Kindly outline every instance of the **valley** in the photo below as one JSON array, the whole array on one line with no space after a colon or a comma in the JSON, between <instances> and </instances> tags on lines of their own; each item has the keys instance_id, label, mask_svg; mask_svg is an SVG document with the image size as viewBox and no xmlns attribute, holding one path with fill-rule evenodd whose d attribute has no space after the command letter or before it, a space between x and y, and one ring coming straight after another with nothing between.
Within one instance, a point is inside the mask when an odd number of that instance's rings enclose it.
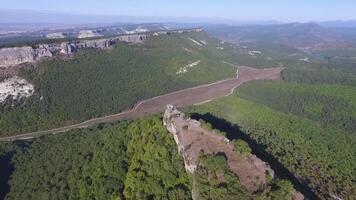
<instances>
[{"instance_id":1,"label":"valley","mask_svg":"<svg viewBox=\"0 0 356 200\"><path fill-rule=\"evenodd\" d=\"M1 112L0 126L5 128L0 130L0 135L8 135L49 129L82 121L101 116L114 114L129 109L138 101L171 92L232 77L236 74L236 67L221 62L225 56L215 49L219 42L203 32L194 32L192 33L179 33L149 37L144 43L136 44L119 43L109 50L88 49L76 53L72 59L66 59L56 58L38 63L34 63L19 70L18 76L23 77L33 84L35 90L32 96L18 100L19 101L10 98L5 100L0 107ZM199 65L184 74L175 74L181 67L199 59ZM187 38L194 38L198 41L203 40L207 41L207 45L201 46L197 45ZM189 53L184 48L190 49ZM23 113L19 115L15 113Z\"/></svg>"},{"instance_id":2,"label":"valley","mask_svg":"<svg viewBox=\"0 0 356 200\"><path fill-rule=\"evenodd\" d=\"M175 29L165 24L144 24L79 28L68 34L63 30L44 31L46 39L6 44L0 51L0 178L0 199L243 199L291 200L308 199L353 199L356 195L356 136L356 86L355 33L353 29L325 27L315 23L290 23L282 24L241 26L200 24L203 28L192 28L185 24L174 24L183 29Z\"/></svg>"},{"instance_id":3,"label":"valley","mask_svg":"<svg viewBox=\"0 0 356 200\"><path fill-rule=\"evenodd\" d=\"M0 141L9 141L31 139L42 135L60 133L79 128L85 128L97 125L101 123L108 123L123 120L133 119L157 113L161 112L165 109L166 105L172 103L179 107L183 107L209 101L219 97L230 95L234 90L237 87L246 82L253 80L270 80L279 79L283 68L259 69L255 69L247 67L238 67L239 76L232 79L224 80L209 84L192 88L190 88L159 96L138 102L131 110L108 116L91 119L87 121L76 124L54 129L24 134L14 134L15 136L6 137L0 138Z\"/></svg>"}]
</instances>

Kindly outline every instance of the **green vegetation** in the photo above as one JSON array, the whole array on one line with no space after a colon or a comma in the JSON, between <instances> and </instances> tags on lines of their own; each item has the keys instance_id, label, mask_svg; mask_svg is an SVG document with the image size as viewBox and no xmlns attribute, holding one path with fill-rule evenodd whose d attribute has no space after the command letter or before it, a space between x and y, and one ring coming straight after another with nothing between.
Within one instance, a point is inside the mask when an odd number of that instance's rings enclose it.
<instances>
[{"instance_id":1,"label":"green vegetation","mask_svg":"<svg viewBox=\"0 0 356 200\"><path fill-rule=\"evenodd\" d=\"M161 120L157 118L156 119L142 123L136 123L130 127L133 131L133 137L128 146L127 153L131 159L125 182L124 194L126 199L182 199L182 200L191 198L190 189L191 191L190 181L183 165L182 159L178 152L176 145L171 135L162 124Z\"/></svg>"},{"instance_id":2,"label":"green vegetation","mask_svg":"<svg viewBox=\"0 0 356 200\"><path fill-rule=\"evenodd\" d=\"M270 153L292 172L307 184L322 198L327 198L331 194L337 194L343 197L350 197L355 195L353 177L356 177L356 153L356 139L354 134L347 134L338 127L332 127L324 128L319 122L310 120L303 117L290 114L281 113L261 104L245 100L235 94L232 96L222 98L206 104L192 108L191 112L205 113L209 112L217 116L225 119L240 126L242 130L258 143L263 145L269 153ZM284 104L281 101L279 105Z\"/></svg>"},{"instance_id":3,"label":"green vegetation","mask_svg":"<svg viewBox=\"0 0 356 200\"><path fill-rule=\"evenodd\" d=\"M6 199L91 199L150 199L187 200L192 198L191 190L200 199L291 199L291 195L294 190L292 185L288 181L275 179L269 181L265 188L253 194L244 189L236 175L229 169L226 158L222 155L210 156L201 156L198 168L194 174L190 176L185 170L183 160L178 151L172 136L163 125L161 119L157 117L151 117L134 121L126 121L113 124L103 124L95 128L75 130L68 133L41 137L28 142L0 143L0 166L4 166L3 159L9 153L13 155L11 162L14 168L9 180L10 190L6 195ZM244 148L244 153L249 146L238 140L237 145ZM11 174L1 174L9 176Z\"/></svg>"},{"instance_id":4,"label":"green vegetation","mask_svg":"<svg viewBox=\"0 0 356 200\"><path fill-rule=\"evenodd\" d=\"M224 156L200 156L200 164L198 168L193 177L195 184L195 188L197 199L237 199L238 197L241 199L252 199L253 195L249 194L246 190L245 191L239 182L237 177L230 171L228 167L227 162Z\"/></svg>"},{"instance_id":5,"label":"green vegetation","mask_svg":"<svg viewBox=\"0 0 356 200\"><path fill-rule=\"evenodd\" d=\"M23 71L22 75L31 81L35 87L35 94L28 99L14 100L9 99L0 106L0 136L3 136L52 128L85 120L91 118L120 112L133 106L137 101L181 89L234 76L235 68L227 64L222 63L222 55L215 49L218 41L210 38L204 33L188 33L186 34L175 34L152 37L141 45L118 44L115 48L109 51L90 50L80 52L72 60L64 60L56 59L41 63L36 67ZM175 74L180 68L198 60L202 62L184 74ZM203 47L197 45L187 38L193 38L198 41L204 40L209 44Z\"/></svg>"},{"instance_id":6,"label":"green vegetation","mask_svg":"<svg viewBox=\"0 0 356 200\"><path fill-rule=\"evenodd\" d=\"M190 199L190 181L185 171L182 159L179 155L172 137L165 129L159 118L155 117L132 122L124 122L93 129L74 130L64 135L54 135L36 139L32 142L12 143L0 143L1 157L7 152L16 151L12 161L15 169L10 180L10 190L5 199L131 199Z\"/></svg>"},{"instance_id":7,"label":"green vegetation","mask_svg":"<svg viewBox=\"0 0 356 200\"><path fill-rule=\"evenodd\" d=\"M243 66L247 66L257 68L264 68L284 66L289 66L289 65L301 62L300 60L306 56L303 52L297 49L282 44L278 44L265 42L258 43L250 42L243 42L245 43L234 44L230 44L226 43L224 46L224 52L225 60Z\"/></svg>"},{"instance_id":8,"label":"green vegetation","mask_svg":"<svg viewBox=\"0 0 356 200\"><path fill-rule=\"evenodd\" d=\"M320 63L305 63L301 62L288 65L288 67L283 72L283 79L289 81L308 84L336 84L349 85L356 86L356 72L354 66L352 70L352 68L345 66L341 63L328 64L324 62Z\"/></svg>"},{"instance_id":9,"label":"green vegetation","mask_svg":"<svg viewBox=\"0 0 356 200\"><path fill-rule=\"evenodd\" d=\"M84 39L72 38L66 38L50 39L39 36L18 36L16 37L0 38L0 48L23 47L21 46L30 46L34 47L41 44L58 43L63 42L67 42L83 40ZM94 38L88 38L85 40L90 40Z\"/></svg>"},{"instance_id":10,"label":"green vegetation","mask_svg":"<svg viewBox=\"0 0 356 200\"><path fill-rule=\"evenodd\" d=\"M308 55L310 62L290 62L284 66L288 67L283 73L283 79L290 81L301 83L312 84L336 84L349 85L356 86L356 69L355 50L353 49L341 48L343 49L332 49L316 51Z\"/></svg>"},{"instance_id":11,"label":"green vegetation","mask_svg":"<svg viewBox=\"0 0 356 200\"><path fill-rule=\"evenodd\" d=\"M290 182L285 180L276 180L269 183L269 186L264 189L263 192L259 192L252 194L245 190L239 182L238 178L230 171L225 157L221 155L215 156L200 156L200 163L196 171L193 176L193 180L194 190L197 199L210 199L214 200L227 199L241 199L246 200L251 199L280 199L286 200L291 199L294 189Z\"/></svg>"},{"instance_id":12,"label":"green vegetation","mask_svg":"<svg viewBox=\"0 0 356 200\"><path fill-rule=\"evenodd\" d=\"M321 50L305 53L290 46L298 44L303 45L297 36L296 32L284 39L277 34L260 37L260 33L267 33L278 32L282 30L273 30L266 27L260 27L262 32L256 31L256 27L236 29L226 27L222 30L216 29L210 30L216 35L223 38L233 40L236 34L242 36L239 43L234 45L225 44L225 49L232 55L227 55L227 61L241 65L257 67L285 66L282 76L285 81L261 81L248 83L241 87L233 97L226 97L193 109L203 114L208 112L237 124L253 139L262 146L305 183L309 185L321 198L330 198L330 195L336 195L347 199L356 195L355 180L351 177L356 177L356 148L356 103L356 71L355 48L345 48ZM303 32L303 26L299 26L281 32L289 34L291 30L296 28ZM252 37L259 42L242 42ZM305 42L310 43L316 42L307 36ZM227 38L226 31L231 29L232 32L228 31L231 37ZM249 55L249 51L259 51L254 53ZM287 45L286 40L292 43Z\"/></svg>"},{"instance_id":13,"label":"green vegetation","mask_svg":"<svg viewBox=\"0 0 356 200\"><path fill-rule=\"evenodd\" d=\"M339 128L349 133L356 133L356 88L351 86L333 85L303 85L295 83L290 83L281 81L279 82L252 82L247 84L239 89L239 93L242 98L263 104L268 106L275 110L286 113L291 113L298 116L305 117L311 120L318 122L324 126L332 128L335 127Z\"/></svg>"},{"instance_id":14,"label":"green vegetation","mask_svg":"<svg viewBox=\"0 0 356 200\"><path fill-rule=\"evenodd\" d=\"M120 123L119 125L108 127L101 130L76 130L64 135L60 135L36 139L31 143L21 144L21 150L16 152L13 162L15 168L10 183L11 189L5 198L9 199L108 199L121 198L124 185L125 176L127 169L125 168L129 163L129 159L126 155L127 144L130 136L127 132L128 123Z\"/></svg>"},{"instance_id":15,"label":"green vegetation","mask_svg":"<svg viewBox=\"0 0 356 200\"><path fill-rule=\"evenodd\" d=\"M201 119L199 119L199 121L201 125L201 127L212 132L216 134L222 135L222 136L226 137L226 133L214 128L215 127L211 126L213 125Z\"/></svg>"},{"instance_id":16,"label":"green vegetation","mask_svg":"<svg viewBox=\"0 0 356 200\"><path fill-rule=\"evenodd\" d=\"M234 146L234 151L238 152L242 154L251 154L252 150L249 146L248 143L242 140L234 140L236 141L232 141Z\"/></svg>"},{"instance_id":17,"label":"green vegetation","mask_svg":"<svg viewBox=\"0 0 356 200\"><path fill-rule=\"evenodd\" d=\"M228 62L260 68L279 66L284 66L283 81L262 81L247 83L231 96L222 98L203 105L191 107L190 112L209 113L238 125L246 134L280 162L304 184L309 186L321 199L327 199L334 195L351 200L356 194L355 178L356 174L356 70L355 49L337 49L321 50L308 54L289 46L272 42L281 39L270 34L258 42L242 42L238 44L219 43L204 33L187 33L153 37L141 45L119 44L109 51L88 50L80 53L70 60L55 60L47 61L22 72L22 75L34 83L37 92L31 98L15 101L9 99L0 106L0 136L45 129L73 123L90 118L119 112L129 108L137 101L180 89L233 76L235 70ZM0 145L0 154L15 152L13 160L15 170L11 178L11 190L7 197L11 199L184 199L190 199L191 184L171 138L157 118L132 122L125 122L100 128L74 131L67 135L46 137L19 144L6 143ZM242 188L236 176L228 168L224 156L203 156L196 172L192 177L193 193L204 199L290 199L292 183L282 180L273 180L263 192L250 194ZM234 141L235 151L248 154L252 150L244 141ZM307 36L305 41L288 29L294 45L315 42L313 38ZM180 68L197 60L201 63L182 75L176 73ZM200 42L206 41L208 45L196 45L190 38ZM202 122L204 127L213 130L212 124ZM261 32L250 37L260 37ZM276 30L269 29L268 34ZM219 134L227 134L215 130ZM299 27L303 32L305 27Z\"/></svg>"}]
</instances>

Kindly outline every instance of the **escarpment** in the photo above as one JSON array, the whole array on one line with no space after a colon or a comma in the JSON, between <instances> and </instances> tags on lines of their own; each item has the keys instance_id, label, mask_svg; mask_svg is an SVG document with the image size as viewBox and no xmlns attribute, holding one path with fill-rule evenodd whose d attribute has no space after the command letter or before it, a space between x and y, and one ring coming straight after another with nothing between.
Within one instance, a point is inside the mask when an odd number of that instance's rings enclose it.
<instances>
[{"instance_id":1,"label":"escarpment","mask_svg":"<svg viewBox=\"0 0 356 200\"><path fill-rule=\"evenodd\" d=\"M115 44L121 41L132 43L137 43L141 42L147 38L147 35L130 35L128 36L120 36L112 38L99 39L93 40L84 40L71 42L67 42L48 44L41 44L34 47L29 46L8 48L4 48L0 49L0 67L6 67L13 66L28 62L33 62L41 60L44 58L49 58L54 56L58 54L71 54L77 52L81 50L90 48L101 49L106 49L111 47Z\"/></svg>"},{"instance_id":2,"label":"escarpment","mask_svg":"<svg viewBox=\"0 0 356 200\"><path fill-rule=\"evenodd\" d=\"M204 156L219 156L223 155L226 159L229 170L237 176L240 183L246 190L252 193L257 193L265 190L271 187L271 179L278 179L269 165L256 156L249 152L244 153L237 149L236 148L236 141L231 141L222 135L219 134L214 130L209 129L200 122L187 117L173 105L167 105L163 118L163 123L167 129L173 136L178 148L178 150L184 161L186 171L192 174L199 173L199 170L202 165L200 159ZM291 199L296 200L300 200L304 199L304 195L293 188ZM193 182L192 194L192 198L196 199L197 188L194 187L194 179ZM223 180L223 175L220 174L220 179Z\"/></svg>"},{"instance_id":3,"label":"escarpment","mask_svg":"<svg viewBox=\"0 0 356 200\"><path fill-rule=\"evenodd\" d=\"M173 134L176 143L178 147L179 153L183 156L186 170L193 174L199 165L199 158L202 154L207 155L213 155L224 154L227 159L228 165L231 171L238 176L241 183L249 192L254 192L262 188L267 183L267 179L266 175L274 176L274 173L267 163L264 162L252 154L246 155L234 151L234 147L226 137L217 134L211 130L207 130L202 127L200 122L192 119L186 118L183 113L178 110L172 105L168 105L164 115L163 122L169 132Z\"/></svg>"},{"instance_id":4,"label":"escarpment","mask_svg":"<svg viewBox=\"0 0 356 200\"><path fill-rule=\"evenodd\" d=\"M7 48L0 48L0 68L4 68L18 65L24 63L29 63L39 61L45 58L50 58L59 54L63 54L67 55L72 54L81 50L90 48L101 49L107 49L111 47L119 42L136 43L141 43L147 39L148 37L176 33L195 32L199 32L203 29L188 29L186 30L164 31L149 33L140 34L122 35L114 37L98 39L84 40L72 41L59 43L43 44L32 46L15 47Z\"/></svg>"}]
</instances>

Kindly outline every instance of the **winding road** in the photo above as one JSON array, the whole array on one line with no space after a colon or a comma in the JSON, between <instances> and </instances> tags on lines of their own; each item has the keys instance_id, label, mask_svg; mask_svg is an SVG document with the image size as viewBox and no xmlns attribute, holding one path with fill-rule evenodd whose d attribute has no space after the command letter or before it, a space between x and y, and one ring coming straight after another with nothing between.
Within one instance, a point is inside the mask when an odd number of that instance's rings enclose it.
<instances>
[{"instance_id":1,"label":"winding road","mask_svg":"<svg viewBox=\"0 0 356 200\"><path fill-rule=\"evenodd\" d=\"M207 102L216 98L232 94L235 88L246 82L254 80L275 80L281 78L282 67L262 69L257 69L248 67L238 66L238 74L235 78L227 79L212 83L195 87L185 89L159 96L146 100L140 101L130 110L116 114L92 119L76 124L53 129L29 133L0 138L0 141L6 141L27 140L44 135L65 132L74 129L84 128L96 125L102 123L106 123L129 119L133 119L164 111L167 104L173 104L179 107L183 107Z\"/></svg>"}]
</instances>

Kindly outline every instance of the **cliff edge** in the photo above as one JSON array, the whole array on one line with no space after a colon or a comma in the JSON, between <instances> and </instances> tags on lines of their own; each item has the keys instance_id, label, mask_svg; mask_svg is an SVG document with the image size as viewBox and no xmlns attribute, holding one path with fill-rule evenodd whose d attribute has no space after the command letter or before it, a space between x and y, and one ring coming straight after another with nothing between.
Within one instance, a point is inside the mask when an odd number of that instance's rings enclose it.
<instances>
[{"instance_id":1,"label":"cliff edge","mask_svg":"<svg viewBox=\"0 0 356 200\"><path fill-rule=\"evenodd\" d=\"M24 63L29 63L39 61L45 58L49 58L54 56L58 54L63 54L65 55L72 54L81 50L90 48L101 49L107 49L111 47L119 42L136 43L141 43L149 37L153 36L164 35L175 33L196 32L202 31L202 29L188 29L184 30L180 30L164 31L136 34L122 35L114 37L105 38L97 39L72 41L68 42L46 44L42 44L34 46L24 46L20 47L0 48L0 68L6 68L11 66L15 66Z\"/></svg>"},{"instance_id":2,"label":"cliff edge","mask_svg":"<svg viewBox=\"0 0 356 200\"><path fill-rule=\"evenodd\" d=\"M222 154L226 157L230 170L238 177L241 184L250 192L254 192L264 187L267 182L267 175L274 176L274 172L269 166L269 165L258 158L254 155L250 154L245 155L235 151L234 147L226 137L217 134L210 130L207 130L202 127L200 122L192 119L186 118L184 114L178 110L172 105L168 105L163 118L163 122L169 132L173 134L176 143L178 147L179 153L183 156L186 170L190 173L194 173L199 164L199 157L202 155L215 155Z\"/></svg>"}]
</instances>

